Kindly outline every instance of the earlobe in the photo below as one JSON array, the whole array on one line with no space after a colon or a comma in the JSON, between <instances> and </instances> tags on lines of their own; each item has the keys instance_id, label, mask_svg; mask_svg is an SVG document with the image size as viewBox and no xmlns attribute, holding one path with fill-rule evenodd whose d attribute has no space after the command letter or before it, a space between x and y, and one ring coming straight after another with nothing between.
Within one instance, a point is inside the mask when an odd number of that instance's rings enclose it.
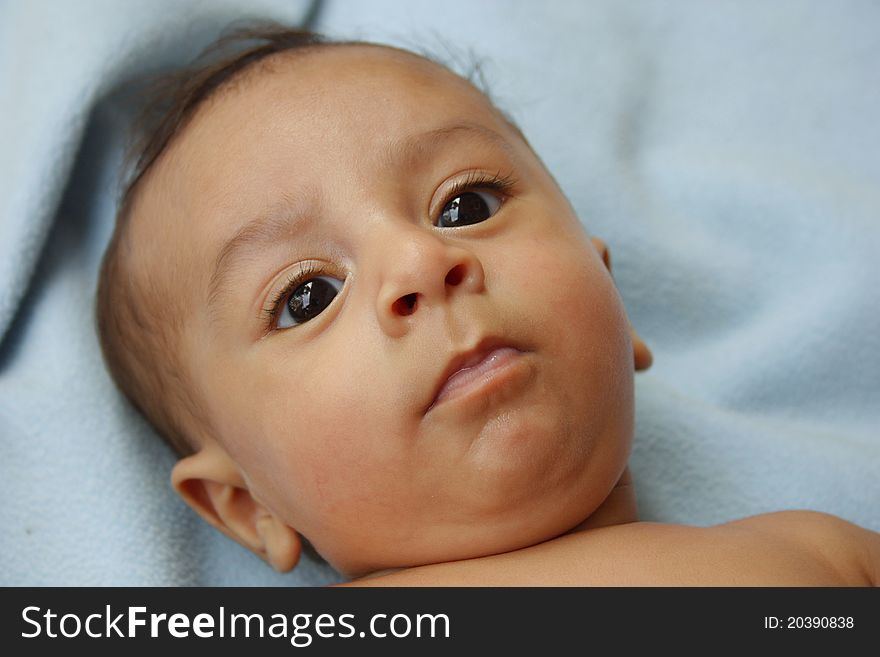
<instances>
[{"instance_id":1,"label":"earlobe","mask_svg":"<svg viewBox=\"0 0 880 657\"><path fill-rule=\"evenodd\" d=\"M652 353L647 345L633 329L631 329L634 357L634 369L637 371L647 370L651 365L653 361Z\"/></svg>"},{"instance_id":2,"label":"earlobe","mask_svg":"<svg viewBox=\"0 0 880 657\"><path fill-rule=\"evenodd\" d=\"M280 572L286 572L292 570L298 562L301 553L302 545L298 533L271 514L267 514L257 519L257 531L262 544L264 557L273 568Z\"/></svg>"},{"instance_id":3,"label":"earlobe","mask_svg":"<svg viewBox=\"0 0 880 657\"><path fill-rule=\"evenodd\" d=\"M236 465L223 449L216 445L210 445L180 460L172 470L171 482L173 487L189 506L211 525L268 561L276 570L285 571L292 569L298 562L301 550L301 541L296 531L288 526L257 500L253 496Z\"/></svg>"},{"instance_id":4,"label":"earlobe","mask_svg":"<svg viewBox=\"0 0 880 657\"><path fill-rule=\"evenodd\" d=\"M603 261L607 270L612 274L612 269L610 251L604 241L597 237L591 237L590 239Z\"/></svg>"}]
</instances>

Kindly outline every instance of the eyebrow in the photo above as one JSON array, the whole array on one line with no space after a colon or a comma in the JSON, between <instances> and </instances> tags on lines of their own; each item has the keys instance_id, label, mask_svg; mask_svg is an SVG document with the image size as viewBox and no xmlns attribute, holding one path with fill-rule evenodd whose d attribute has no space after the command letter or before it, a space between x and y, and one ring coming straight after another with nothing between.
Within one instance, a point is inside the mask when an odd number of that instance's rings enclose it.
<instances>
[{"instance_id":1,"label":"eyebrow","mask_svg":"<svg viewBox=\"0 0 880 657\"><path fill-rule=\"evenodd\" d=\"M208 306L213 307L217 302L227 278L244 255L255 250L278 242L295 231L314 221L319 213L320 198L316 190L311 190L298 199L284 195L266 211L244 225L221 248L215 261L208 288ZM381 154L381 162L389 164L395 162L412 164L421 159L441 144L460 134L470 135L512 154L512 146L501 134L483 125L469 122L459 122L404 137L391 143Z\"/></svg>"},{"instance_id":2,"label":"eyebrow","mask_svg":"<svg viewBox=\"0 0 880 657\"><path fill-rule=\"evenodd\" d=\"M498 147L512 155L513 149L510 143L500 134L487 126L466 121L462 121L401 138L392 142L383 154L383 162L392 162L399 160L405 163L411 163L450 139L461 134L472 136L484 142L488 142Z\"/></svg>"},{"instance_id":3,"label":"eyebrow","mask_svg":"<svg viewBox=\"0 0 880 657\"><path fill-rule=\"evenodd\" d=\"M284 194L263 212L240 228L221 248L215 261L208 289L207 301L209 308L215 306L220 296L226 280L246 254L277 243L298 228L303 229L314 217L317 209L314 194L308 193L297 199Z\"/></svg>"}]
</instances>

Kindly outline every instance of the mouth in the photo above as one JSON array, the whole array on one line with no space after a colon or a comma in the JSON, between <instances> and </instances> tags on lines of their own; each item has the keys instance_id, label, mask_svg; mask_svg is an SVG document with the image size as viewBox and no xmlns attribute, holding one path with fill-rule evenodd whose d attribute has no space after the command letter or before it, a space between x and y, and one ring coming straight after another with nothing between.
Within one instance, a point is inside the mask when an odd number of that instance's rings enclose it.
<instances>
[{"instance_id":1,"label":"mouth","mask_svg":"<svg viewBox=\"0 0 880 657\"><path fill-rule=\"evenodd\" d=\"M441 374L438 379L431 402L424 413L429 413L437 406L457 398L466 396L495 384L503 384L504 375L523 357L523 350L496 338L485 338L474 347L455 355Z\"/></svg>"}]
</instances>

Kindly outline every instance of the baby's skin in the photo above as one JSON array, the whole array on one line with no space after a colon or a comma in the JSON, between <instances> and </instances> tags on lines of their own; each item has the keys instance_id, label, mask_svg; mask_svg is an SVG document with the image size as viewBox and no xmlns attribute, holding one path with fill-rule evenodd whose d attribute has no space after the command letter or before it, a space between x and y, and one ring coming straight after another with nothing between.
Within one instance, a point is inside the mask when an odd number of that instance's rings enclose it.
<instances>
[{"instance_id":1,"label":"baby's skin","mask_svg":"<svg viewBox=\"0 0 880 657\"><path fill-rule=\"evenodd\" d=\"M612 278L609 252L603 241L588 235L559 187L517 129L473 85L422 57L382 46L348 45L277 55L241 75L208 100L152 168L135 200L127 243L133 273L172 293L187 313L181 320L181 361L204 410L202 421L187 424L196 451L178 462L171 477L176 491L206 520L283 571L297 565L303 537L355 585L874 585L880 575L880 535L826 514L791 511L763 515L707 528L640 522L628 463L633 435L633 372L649 367L652 354L630 325Z\"/></svg>"},{"instance_id":2,"label":"baby's skin","mask_svg":"<svg viewBox=\"0 0 880 657\"><path fill-rule=\"evenodd\" d=\"M348 582L342 586L760 586L880 586L880 538L878 534L829 514L810 511L784 511L758 515L711 527L701 527L626 520L635 497L621 485L608 497L615 509L619 503L626 511L600 519L593 516L582 526L565 535L528 548L475 559L398 570Z\"/></svg>"}]
</instances>

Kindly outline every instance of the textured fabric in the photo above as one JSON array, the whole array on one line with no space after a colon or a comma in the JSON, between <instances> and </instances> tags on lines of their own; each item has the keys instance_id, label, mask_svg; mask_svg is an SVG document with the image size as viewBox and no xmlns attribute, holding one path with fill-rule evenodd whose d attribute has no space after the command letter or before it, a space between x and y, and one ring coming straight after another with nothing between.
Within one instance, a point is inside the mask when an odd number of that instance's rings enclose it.
<instances>
[{"instance_id":1,"label":"textured fabric","mask_svg":"<svg viewBox=\"0 0 880 657\"><path fill-rule=\"evenodd\" d=\"M654 366L637 377L637 427L632 464L643 519L706 525L765 511L793 508L820 509L880 531L880 258L880 95L875 63L880 60L880 6L872 2L598 2L330 0L319 13L316 27L334 36L375 39L429 50L462 62L477 54L495 100L519 123L574 205L587 229L610 244L616 281L633 323L655 352ZM121 130L131 113L114 91L132 71L185 61L231 19L253 14L295 22L304 17L308 5L294 2L149 2L140 7L95 1L73 3L25 2L0 4L0 130L0 406L3 584L318 584L336 579L330 570L309 562L283 577L196 519L169 490L170 454L121 400L102 367L91 318L97 265L112 224Z\"/></svg>"}]
</instances>

